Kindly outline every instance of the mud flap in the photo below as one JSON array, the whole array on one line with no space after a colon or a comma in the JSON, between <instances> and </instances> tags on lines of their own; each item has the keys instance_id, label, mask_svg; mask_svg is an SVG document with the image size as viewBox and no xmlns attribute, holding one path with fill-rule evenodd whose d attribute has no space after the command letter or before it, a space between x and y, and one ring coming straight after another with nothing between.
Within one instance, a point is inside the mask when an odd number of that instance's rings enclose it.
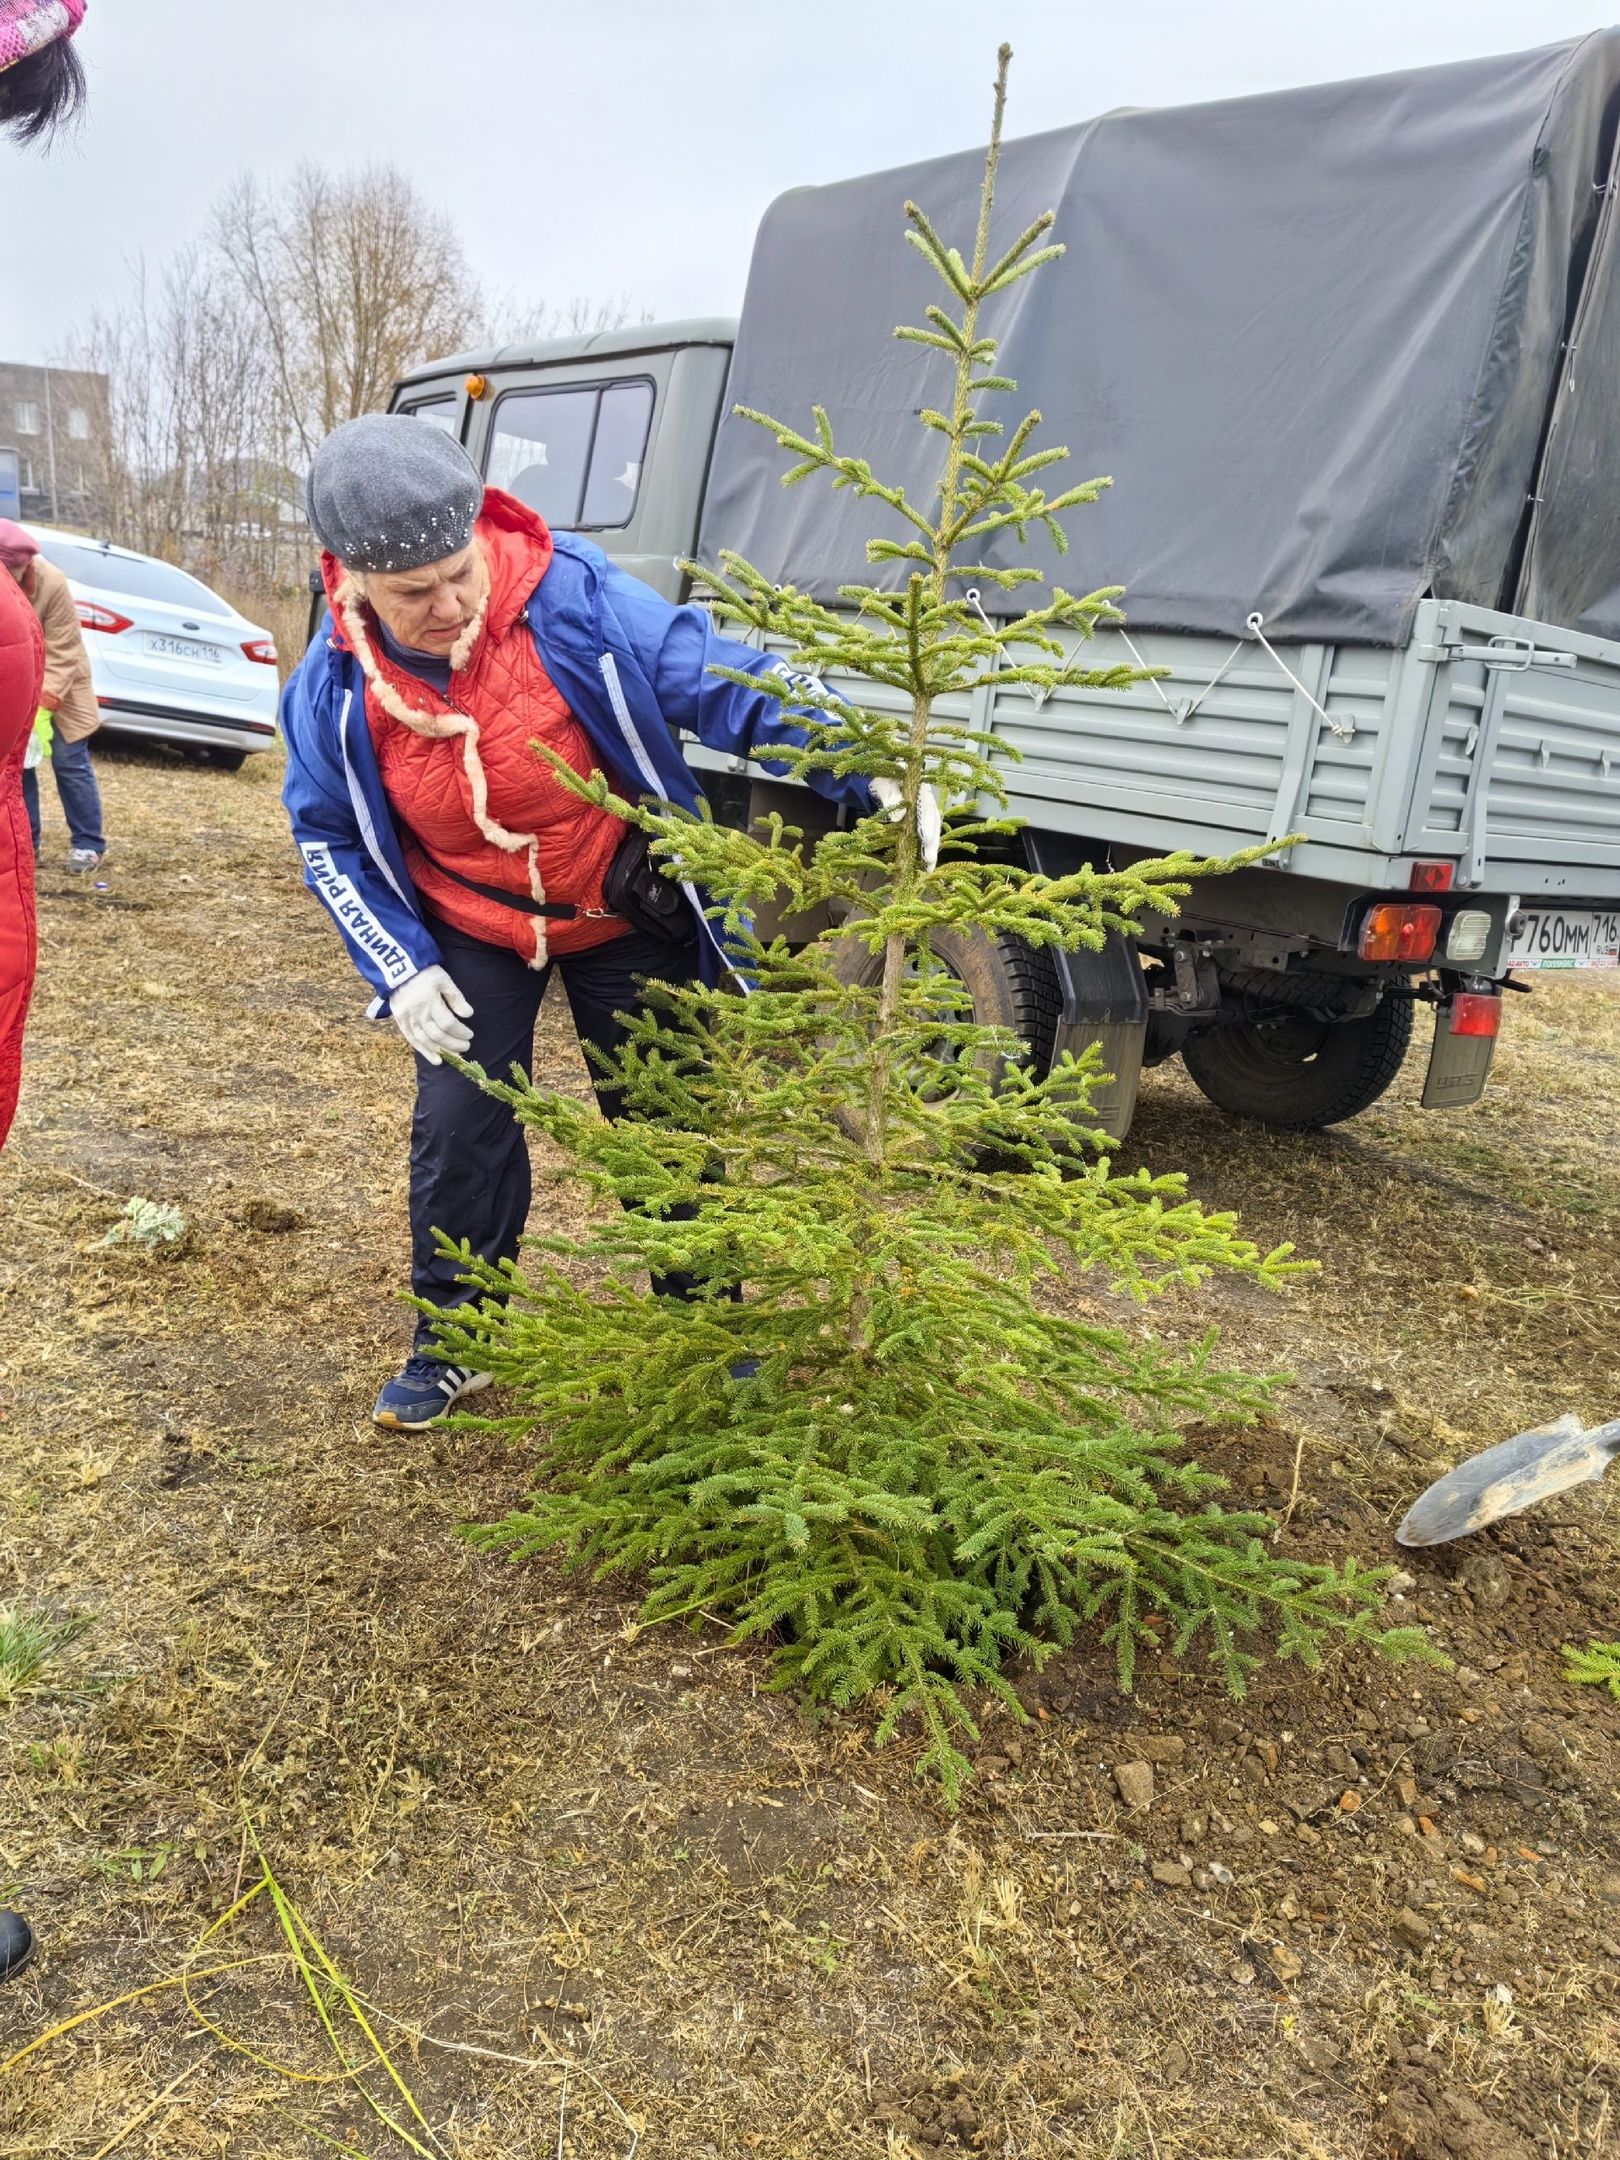
<instances>
[{"instance_id":1,"label":"mud flap","mask_svg":"<svg viewBox=\"0 0 1620 2160\"><path fill-rule=\"evenodd\" d=\"M1080 952L1059 957L1060 978L1066 959L1083 978L1077 1006L1103 1001L1111 1012L1128 1002L1131 975L1142 1004L1141 1019L1104 1017L1059 1022L1053 1054L1071 1049L1077 1057L1093 1041L1100 1046L1103 1071L1110 1077L1092 1087L1089 1106L1099 1128L1117 1139L1125 1139L1133 1120L1138 1094L1146 1032L1146 993L1135 948L1115 933L1102 953ZM1106 987L1095 978L1106 971L1116 982ZM1117 946L1119 967L1106 968ZM1065 1006L1069 1002L1065 983Z\"/></svg>"},{"instance_id":2,"label":"mud flap","mask_svg":"<svg viewBox=\"0 0 1620 2160\"><path fill-rule=\"evenodd\" d=\"M1106 1080L1093 1087L1090 1100L1097 1126L1118 1140L1126 1137L1134 1117L1146 1038L1149 998L1135 941L1111 932L1102 951L1051 949L1063 1000L1052 1053L1056 1060L1066 1049L1078 1057L1091 1043L1099 1044ZM1026 829L1023 837L1031 868L1056 878L1070 873L1092 859L1086 846L1071 836Z\"/></svg>"},{"instance_id":3,"label":"mud flap","mask_svg":"<svg viewBox=\"0 0 1620 2160\"><path fill-rule=\"evenodd\" d=\"M1421 1100L1423 1108L1453 1108L1470 1106L1483 1095L1497 1040L1495 1035L1456 1036L1451 1029L1452 1008L1450 1001L1437 1008L1434 1042Z\"/></svg>"}]
</instances>

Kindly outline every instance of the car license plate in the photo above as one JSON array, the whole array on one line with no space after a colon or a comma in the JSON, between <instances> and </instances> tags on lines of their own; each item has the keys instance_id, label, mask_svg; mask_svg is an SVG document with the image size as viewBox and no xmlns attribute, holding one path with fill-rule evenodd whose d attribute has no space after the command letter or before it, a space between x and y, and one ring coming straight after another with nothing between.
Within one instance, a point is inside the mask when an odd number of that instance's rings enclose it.
<instances>
[{"instance_id":1,"label":"car license plate","mask_svg":"<svg viewBox=\"0 0 1620 2160\"><path fill-rule=\"evenodd\" d=\"M1613 968L1620 964L1620 911L1523 909L1512 920L1505 964L1511 969L1534 970Z\"/></svg>"},{"instance_id":2,"label":"car license plate","mask_svg":"<svg viewBox=\"0 0 1620 2160\"><path fill-rule=\"evenodd\" d=\"M163 634L147 633L144 638L144 650L150 656L195 662L216 666L222 665L222 655L217 647L198 641Z\"/></svg>"}]
</instances>

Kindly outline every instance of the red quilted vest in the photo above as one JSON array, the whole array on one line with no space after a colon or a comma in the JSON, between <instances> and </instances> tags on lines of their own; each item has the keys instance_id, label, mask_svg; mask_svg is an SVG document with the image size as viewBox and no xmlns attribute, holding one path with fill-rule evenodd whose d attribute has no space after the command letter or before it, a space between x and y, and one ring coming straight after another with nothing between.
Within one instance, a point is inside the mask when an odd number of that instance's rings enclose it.
<instances>
[{"instance_id":1,"label":"red quilted vest","mask_svg":"<svg viewBox=\"0 0 1620 2160\"><path fill-rule=\"evenodd\" d=\"M430 912L487 943L510 947L535 966L624 934L627 924L603 912L602 880L626 829L621 821L570 794L531 744L542 742L582 774L595 763L587 740L540 661L523 608L551 563L551 535L532 510L492 488L475 529L490 572L490 593L482 629L447 698L392 664L375 641L371 610L351 597L339 608L343 571L329 555L322 564L340 639L358 652L367 676L367 718L386 792L400 822L407 865ZM574 919L539 918L468 891L443 873L445 867L483 884L580 908ZM460 725L470 719L477 732L419 733L416 729Z\"/></svg>"}]
</instances>

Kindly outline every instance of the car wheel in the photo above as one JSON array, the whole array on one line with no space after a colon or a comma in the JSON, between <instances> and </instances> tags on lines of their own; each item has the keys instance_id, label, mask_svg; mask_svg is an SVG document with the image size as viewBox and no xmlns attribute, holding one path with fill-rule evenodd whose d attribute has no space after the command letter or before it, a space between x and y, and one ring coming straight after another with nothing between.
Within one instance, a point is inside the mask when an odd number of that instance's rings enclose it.
<instances>
[{"instance_id":1,"label":"car wheel","mask_svg":"<svg viewBox=\"0 0 1620 2160\"><path fill-rule=\"evenodd\" d=\"M1042 1074L1050 1068L1061 1005L1061 994L1052 956L1009 936L992 937L981 931L936 931L930 941L936 957L965 987L972 1001L972 1017L977 1024L1005 1029L1026 1045L1033 1068ZM834 963L837 973L846 982L871 988L881 981L884 959L853 940L840 941Z\"/></svg>"}]
</instances>

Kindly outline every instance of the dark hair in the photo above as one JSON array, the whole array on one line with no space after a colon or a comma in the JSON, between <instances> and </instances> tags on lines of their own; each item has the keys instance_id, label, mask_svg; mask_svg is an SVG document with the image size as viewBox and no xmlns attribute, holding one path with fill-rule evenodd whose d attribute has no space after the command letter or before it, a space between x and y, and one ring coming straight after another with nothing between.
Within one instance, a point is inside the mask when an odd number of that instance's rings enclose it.
<instances>
[{"instance_id":1,"label":"dark hair","mask_svg":"<svg viewBox=\"0 0 1620 2160\"><path fill-rule=\"evenodd\" d=\"M25 146L50 135L80 112L86 93L85 74L69 37L62 37L0 73L0 129Z\"/></svg>"}]
</instances>

